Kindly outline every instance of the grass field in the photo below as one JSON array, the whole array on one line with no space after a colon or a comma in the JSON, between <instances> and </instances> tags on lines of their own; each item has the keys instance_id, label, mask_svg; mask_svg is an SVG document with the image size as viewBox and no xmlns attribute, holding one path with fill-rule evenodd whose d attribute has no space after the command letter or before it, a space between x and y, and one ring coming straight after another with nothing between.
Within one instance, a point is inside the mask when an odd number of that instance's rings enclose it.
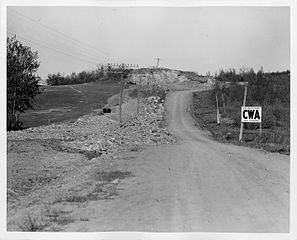
<instances>
[{"instance_id":1,"label":"grass field","mask_svg":"<svg viewBox=\"0 0 297 240\"><path fill-rule=\"evenodd\" d=\"M42 93L37 96L36 99L35 109L26 111L25 113L21 114L20 118L23 122L23 127L25 128L38 126L68 120L75 119L81 116L89 113L94 109L100 108L106 104L108 98L115 94L119 93L120 89L120 85L115 81L101 81L99 82L93 82L81 84L56 86L42 86L41 89Z\"/></svg>"}]
</instances>

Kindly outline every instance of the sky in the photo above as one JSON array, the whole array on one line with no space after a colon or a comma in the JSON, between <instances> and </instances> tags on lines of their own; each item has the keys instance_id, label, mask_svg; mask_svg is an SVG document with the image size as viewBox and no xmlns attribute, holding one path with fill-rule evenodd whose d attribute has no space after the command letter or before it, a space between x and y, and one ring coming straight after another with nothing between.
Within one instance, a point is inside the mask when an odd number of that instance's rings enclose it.
<instances>
[{"instance_id":1,"label":"sky","mask_svg":"<svg viewBox=\"0 0 297 240\"><path fill-rule=\"evenodd\" d=\"M256 71L263 67L264 71L281 71L290 69L290 9L286 7L144 7L47 7L7 7L7 32L8 36L16 35L18 40L38 53L40 64L38 74L44 79L50 74L59 72L66 75L70 73L96 69L98 64L115 63L138 64L143 67L156 66L156 58L160 58L159 66L175 69L195 71L203 75L209 71L213 74L221 69L234 68L238 70L243 67L252 68Z\"/></svg>"}]
</instances>

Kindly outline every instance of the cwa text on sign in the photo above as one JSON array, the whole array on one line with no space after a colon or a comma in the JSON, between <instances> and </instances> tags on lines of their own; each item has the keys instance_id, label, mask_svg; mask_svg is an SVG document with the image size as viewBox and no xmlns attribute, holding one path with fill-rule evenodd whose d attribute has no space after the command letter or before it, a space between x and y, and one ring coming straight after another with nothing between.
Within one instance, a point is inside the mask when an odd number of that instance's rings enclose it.
<instances>
[{"instance_id":1,"label":"cwa text on sign","mask_svg":"<svg viewBox=\"0 0 297 240\"><path fill-rule=\"evenodd\" d=\"M262 119L262 107L246 106L242 106L241 109L241 122L261 123Z\"/></svg>"}]
</instances>

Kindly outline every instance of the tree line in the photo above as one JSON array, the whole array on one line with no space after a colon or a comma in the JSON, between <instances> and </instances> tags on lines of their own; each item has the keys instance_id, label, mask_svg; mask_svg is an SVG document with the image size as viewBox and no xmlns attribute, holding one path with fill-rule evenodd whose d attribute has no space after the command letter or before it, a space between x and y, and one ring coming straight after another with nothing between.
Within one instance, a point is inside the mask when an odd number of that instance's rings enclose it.
<instances>
[{"instance_id":1,"label":"tree line","mask_svg":"<svg viewBox=\"0 0 297 240\"><path fill-rule=\"evenodd\" d=\"M57 85L61 85L78 84L97 81L103 81L107 80L112 81L120 81L121 79L121 74L124 74L124 77L128 77L126 76L133 70L122 67L113 68L112 65L109 64L106 69L103 66L99 67L95 70L84 71L77 73L73 72L69 75L64 76L60 73L54 74L49 74L46 80L47 85L53 86Z\"/></svg>"}]
</instances>

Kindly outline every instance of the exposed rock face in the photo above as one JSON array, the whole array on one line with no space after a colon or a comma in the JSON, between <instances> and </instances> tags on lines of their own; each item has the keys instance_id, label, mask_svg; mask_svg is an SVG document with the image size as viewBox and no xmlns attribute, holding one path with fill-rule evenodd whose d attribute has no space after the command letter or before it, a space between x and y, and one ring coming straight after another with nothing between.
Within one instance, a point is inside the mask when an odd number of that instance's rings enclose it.
<instances>
[{"instance_id":1,"label":"exposed rock face","mask_svg":"<svg viewBox=\"0 0 297 240\"><path fill-rule=\"evenodd\" d=\"M145 69L143 70L136 71L132 74L131 81L131 82L138 83L138 82L140 78L138 77L142 76L142 80L141 78L142 83L146 82L150 82L154 84L175 83L179 83L192 81L196 81L200 83L204 83L211 84L214 80L212 77L204 76L199 75L198 73L167 69L155 69L153 70Z\"/></svg>"}]
</instances>

